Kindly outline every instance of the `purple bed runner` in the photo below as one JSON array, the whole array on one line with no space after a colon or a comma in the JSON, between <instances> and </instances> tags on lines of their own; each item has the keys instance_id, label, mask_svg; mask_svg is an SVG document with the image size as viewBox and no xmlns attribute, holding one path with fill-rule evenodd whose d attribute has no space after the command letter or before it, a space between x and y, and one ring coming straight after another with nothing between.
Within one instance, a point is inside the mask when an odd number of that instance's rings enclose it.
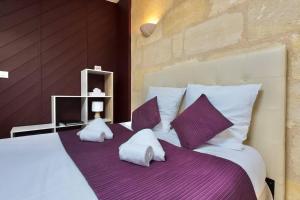
<instances>
[{"instance_id":1,"label":"purple bed runner","mask_svg":"<svg viewBox=\"0 0 300 200\"><path fill-rule=\"evenodd\" d=\"M62 142L68 154L73 160L99 199L119 200L144 200L148 199L155 200L177 200L181 199L194 200L255 200L256 196L250 179L244 170L236 164L227 160L213 156L196 152L182 148L177 147L166 142L160 141L166 153L166 162L152 162L149 168L136 165L123 161L119 161L118 151L118 147L127 140L134 133L119 124L109 126L114 134L114 140L107 140L103 143L81 142L76 135L76 131L68 131L59 133Z\"/></svg>"}]
</instances>

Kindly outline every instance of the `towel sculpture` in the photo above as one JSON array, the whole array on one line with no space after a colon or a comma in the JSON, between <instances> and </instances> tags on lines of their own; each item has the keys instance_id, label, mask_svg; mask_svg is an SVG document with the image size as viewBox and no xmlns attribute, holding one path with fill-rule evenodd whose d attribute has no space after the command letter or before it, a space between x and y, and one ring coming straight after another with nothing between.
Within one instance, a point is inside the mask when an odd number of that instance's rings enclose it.
<instances>
[{"instance_id":1,"label":"towel sculpture","mask_svg":"<svg viewBox=\"0 0 300 200\"><path fill-rule=\"evenodd\" d=\"M79 138L83 141L102 142L104 142L105 137L105 133L103 132L88 128L85 128L79 132Z\"/></svg>"},{"instance_id":2,"label":"towel sculpture","mask_svg":"<svg viewBox=\"0 0 300 200\"><path fill-rule=\"evenodd\" d=\"M120 146L119 151L120 160L122 160L130 162L138 165L150 167L150 162L153 158L154 155L153 148L150 146L138 144L131 143L133 144L125 143Z\"/></svg>"},{"instance_id":3,"label":"towel sculpture","mask_svg":"<svg viewBox=\"0 0 300 200\"><path fill-rule=\"evenodd\" d=\"M103 142L105 138L106 139L111 139L113 138L113 134L109 127L106 124L103 119L99 118L97 118L89 123L86 127L77 133L77 134L83 142L84 141L99 142Z\"/></svg>"},{"instance_id":4,"label":"towel sculpture","mask_svg":"<svg viewBox=\"0 0 300 200\"><path fill-rule=\"evenodd\" d=\"M101 89L97 88L95 88L94 87L93 92L89 92L89 96L96 97L104 97L105 96L105 92L102 92Z\"/></svg>"},{"instance_id":5,"label":"towel sculpture","mask_svg":"<svg viewBox=\"0 0 300 200\"><path fill-rule=\"evenodd\" d=\"M161 145L155 135L151 129L143 129L135 134L126 142L119 147L119 154L120 160L122 160L143 166L147 166L148 167L150 166L150 162L152 159L156 161L165 161L165 153Z\"/></svg>"}]
</instances>

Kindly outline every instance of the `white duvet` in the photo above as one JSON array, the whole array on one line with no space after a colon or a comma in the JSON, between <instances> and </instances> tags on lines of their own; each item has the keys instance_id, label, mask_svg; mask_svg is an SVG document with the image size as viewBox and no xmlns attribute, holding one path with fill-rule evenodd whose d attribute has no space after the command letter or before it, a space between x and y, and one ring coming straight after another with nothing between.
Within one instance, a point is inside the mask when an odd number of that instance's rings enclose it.
<instances>
[{"instance_id":1,"label":"white duvet","mask_svg":"<svg viewBox=\"0 0 300 200\"><path fill-rule=\"evenodd\" d=\"M48 134L0 140L0 199L15 200L66 200L70 199L75 200L96 200L97 198L93 191L88 184L83 176L66 152L57 133ZM238 164L246 171L250 178L254 187L257 196L259 197L265 186L266 169L263 160L257 151L253 148L248 146L242 151L237 151L215 146L209 145L195 150L204 153L215 155L232 161ZM170 134L162 133L157 133L157 137L168 142L179 145L177 135L170 136Z\"/></svg>"},{"instance_id":2,"label":"white duvet","mask_svg":"<svg viewBox=\"0 0 300 200\"><path fill-rule=\"evenodd\" d=\"M57 133L40 135L5 139L0 139L0 199L3 200L84 200L96 200L97 198L81 173L68 155L63 146Z\"/></svg>"}]
</instances>

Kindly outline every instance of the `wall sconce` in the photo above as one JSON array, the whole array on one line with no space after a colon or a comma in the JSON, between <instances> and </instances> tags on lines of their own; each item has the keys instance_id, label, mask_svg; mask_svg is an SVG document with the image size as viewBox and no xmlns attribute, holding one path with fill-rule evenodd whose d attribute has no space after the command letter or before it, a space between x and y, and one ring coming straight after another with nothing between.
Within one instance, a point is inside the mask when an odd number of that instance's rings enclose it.
<instances>
[{"instance_id":1,"label":"wall sconce","mask_svg":"<svg viewBox=\"0 0 300 200\"><path fill-rule=\"evenodd\" d=\"M113 3L118 3L120 1L118 0L106 0Z\"/></svg>"},{"instance_id":2,"label":"wall sconce","mask_svg":"<svg viewBox=\"0 0 300 200\"><path fill-rule=\"evenodd\" d=\"M143 36L147 37L151 36L154 31L156 27L156 24L152 23L146 23L142 25L141 24L140 31L142 32Z\"/></svg>"}]
</instances>

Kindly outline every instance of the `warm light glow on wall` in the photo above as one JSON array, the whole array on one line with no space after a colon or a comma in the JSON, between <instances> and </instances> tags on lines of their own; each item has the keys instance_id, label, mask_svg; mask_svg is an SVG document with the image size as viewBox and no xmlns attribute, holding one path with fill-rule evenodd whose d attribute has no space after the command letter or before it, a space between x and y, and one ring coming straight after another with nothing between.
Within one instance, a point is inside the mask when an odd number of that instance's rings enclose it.
<instances>
[{"instance_id":1,"label":"warm light glow on wall","mask_svg":"<svg viewBox=\"0 0 300 200\"><path fill-rule=\"evenodd\" d=\"M149 23L156 24L159 22L159 17L157 16L152 16L148 18L145 22L145 23Z\"/></svg>"},{"instance_id":2,"label":"warm light glow on wall","mask_svg":"<svg viewBox=\"0 0 300 200\"><path fill-rule=\"evenodd\" d=\"M157 24L166 13L171 7L173 4L173 0L153 0L147 1L137 0L133 0L132 7L132 29L134 33L139 33L140 35L140 26L148 23Z\"/></svg>"}]
</instances>

